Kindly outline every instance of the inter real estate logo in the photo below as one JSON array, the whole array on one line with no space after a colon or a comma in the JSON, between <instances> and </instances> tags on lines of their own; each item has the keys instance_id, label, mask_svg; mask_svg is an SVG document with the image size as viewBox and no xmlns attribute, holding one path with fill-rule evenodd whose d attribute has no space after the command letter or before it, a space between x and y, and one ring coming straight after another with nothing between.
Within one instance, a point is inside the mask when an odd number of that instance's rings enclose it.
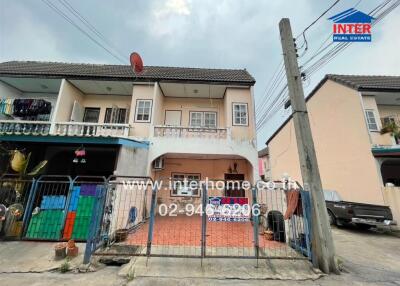
<instances>
[{"instance_id":1,"label":"inter real estate logo","mask_svg":"<svg viewBox=\"0 0 400 286\"><path fill-rule=\"evenodd\" d=\"M375 18L356 9L352 8L329 18L331 20L334 22L333 27L333 42L371 42L372 38L371 33L371 23Z\"/></svg>"}]
</instances>

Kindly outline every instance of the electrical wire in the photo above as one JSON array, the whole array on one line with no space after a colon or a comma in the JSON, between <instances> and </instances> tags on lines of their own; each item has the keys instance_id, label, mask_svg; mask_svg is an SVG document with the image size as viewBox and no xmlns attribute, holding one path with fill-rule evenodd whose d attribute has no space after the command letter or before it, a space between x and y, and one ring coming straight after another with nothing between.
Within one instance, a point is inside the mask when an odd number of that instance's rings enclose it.
<instances>
[{"instance_id":1,"label":"electrical wire","mask_svg":"<svg viewBox=\"0 0 400 286\"><path fill-rule=\"evenodd\" d=\"M285 77L283 73L284 71L284 67L280 68L278 68L269 82L269 88L267 87L264 92L267 95L256 108L257 119L256 128L257 131L263 127L285 104L286 100L285 96L287 92L287 83L284 81ZM333 42L326 45L327 41L331 38L332 34L330 34L328 38L326 38L313 55L302 64L301 69L306 75L305 81L306 80L310 81L309 77L331 61L341 52L351 45L351 42L347 42L335 44ZM378 23L398 6L400 5L400 0L396 0L398 1L391 5L378 15L372 25L376 25ZM308 43L304 33L320 19L340 1L336 1L328 9L308 26L296 38L298 38L303 34L304 42L300 48L305 45L308 49ZM393 0L387 0L383 3L382 3L373 9L369 14L372 16L376 15L389 4ZM280 85L281 86L282 82L286 83L277 95L273 96ZM354 7L355 8L360 4L362 0L359 0ZM313 62L313 60L318 57L318 59Z\"/></svg>"},{"instance_id":2,"label":"electrical wire","mask_svg":"<svg viewBox=\"0 0 400 286\"><path fill-rule=\"evenodd\" d=\"M41 0L41 1L54 11L72 25L96 44L108 53L113 57L119 61L124 64L126 64L126 60L125 60L121 58L94 38L86 31L83 29L77 24L67 15L56 6L53 4L48 0Z\"/></svg>"},{"instance_id":3,"label":"electrical wire","mask_svg":"<svg viewBox=\"0 0 400 286\"><path fill-rule=\"evenodd\" d=\"M330 34L324 41L321 45L316 51L315 54L299 67L301 68L308 63L313 59L323 52L324 51L329 47L333 45L335 43L333 42L329 43L326 47L323 48L327 41L332 38L333 33L330 33ZM353 7L355 9L362 1L363 0L359 0ZM386 1L390 1L392 0L388 0ZM299 57L300 58L303 56Z\"/></svg>"},{"instance_id":4,"label":"electrical wire","mask_svg":"<svg viewBox=\"0 0 400 286\"><path fill-rule=\"evenodd\" d=\"M287 100L285 96L286 96L288 92L287 87L288 89L287 83L282 90L278 93L272 101L269 107L269 109L264 112L261 118L257 121L256 126L256 130L258 130L264 126L272 116L276 114L276 112L280 110L284 105Z\"/></svg>"},{"instance_id":5,"label":"electrical wire","mask_svg":"<svg viewBox=\"0 0 400 286\"><path fill-rule=\"evenodd\" d=\"M102 33L92 24L76 9L66 0L58 0L58 2L62 5L71 13L84 25L89 29L99 38L106 44L116 52L123 58L125 58L125 54L120 52L111 41L108 40L106 36Z\"/></svg>"},{"instance_id":6,"label":"electrical wire","mask_svg":"<svg viewBox=\"0 0 400 286\"><path fill-rule=\"evenodd\" d=\"M353 43L341 43L331 50L322 61L318 62L311 67L307 70L305 72L308 77L312 74L319 70L325 65L331 61L332 61L334 57L336 57L339 53L352 44ZM387 15L397 7L400 5L400 1L397 1L391 6L386 10L380 14L372 24L372 26L376 25L378 23ZM379 9L380 10L375 10L377 11L381 10Z\"/></svg>"},{"instance_id":7,"label":"electrical wire","mask_svg":"<svg viewBox=\"0 0 400 286\"><path fill-rule=\"evenodd\" d=\"M332 43L321 49L302 65L302 70L305 74L308 79L313 73L319 70L324 66L334 59L337 55L353 43L351 42L346 42L344 43L340 43L336 44L333 48L329 50L322 56L308 67L306 65L313 59L319 55L333 45ZM372 24L373 27L377 24L385 17L400 5L400 1L398 0L388 7L382 12L378 16L377 14L393 0L387 0L387 1L379 5L372 10L369 15L373 16L377 15L376 19Z\"/></svg>"},{"instance_id":8,"label":"electrical wire","mask_svg":"<svg viewBox=\"0 0 400 286\"><path fill-rule=\"evenodd\" d=\"M296 39L300 37L300 36L305 34L305 32L309 29L315 24L325 15L335 6L342 0L337 0L327 9L319 16L309 25L296 37Z\"/></svg>"},{"instance_id":9,"label":"electrical wire","mask_svg":"<svg viewBox=\"0 0 400 286\"><path fill-rule=\"evenodd\" d=\"M257 123L259 127L264 125L267 117L268 119L272 113L272 111L276 111L276 105L274 110L274 106L279 100L279 98L287 87L287 82L283 88L276 97L271 100L275 92L280 84L284 81L285 77L283 73L284 71L284 66L280 70L279 65L277 70L272 77L264 92L266 95L256 109L256 115L262 114L258 118ZM299 47L300 51L305 45L305 48L301 56L302 57L305 55L308 49L308 42L305 33L309 29L316 23L334 7L341 1L337 0L320 15L299 34L296 39L303 35L303 44ZM270 103L269 108L266 104Z\"/></svg>"},{"instance_id":10,"label":"electrical wire","mask_svg":"<svg viewBox=\"0 0 400 286\"><path fill-rule=\"evenodd\" d=\"M303 36L303 43L300 47L299 49L303 49L302 48L305 44L305 53L308 49L308 42L306 36L306 31L312 27L314 25L325 15L342 0L337 0L327 9L310 24L303 30L301 34L300 34L296 37L296 41L300 36Z\"/></svg>"},{"instance_id":11,"label":"electrical wire","mask_svg":"<svg viewBox=\"0 0 400 286\"><path fill-rule=\"evenodd\" d=\"M284 68L283 59L282 59L277 67L274 72L272 76L267 84L264 89L263 95L267 95L269 94L271 89L273 88L277 81ZM265 98L264 96L258 106L256 108L256 112L262 109L264 104L268 101L268 97L266 96Z\"/></svg>"}]
</instances>

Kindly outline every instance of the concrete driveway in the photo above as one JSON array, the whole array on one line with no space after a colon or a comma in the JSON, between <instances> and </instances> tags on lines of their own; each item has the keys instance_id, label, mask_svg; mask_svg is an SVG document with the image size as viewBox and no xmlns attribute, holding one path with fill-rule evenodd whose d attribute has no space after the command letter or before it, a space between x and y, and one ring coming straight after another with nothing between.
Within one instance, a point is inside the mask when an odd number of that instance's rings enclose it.
<instances>
[{"instance_id":1,"label":"concrete driveway","mask_svg":"<svg viewBox=\"0 0 400 286\"><path fill-rule=\"evenodd\" d=\"M297 279L295 275L290 275L271 278L275 280L258 279L249 274L243 279L228 279L216 276L212 280L206 275L194 275L195 268L188 272L183 271L179 276L167 275L160 276L147 270L128 276L121 276L121 267L107 267L91 273L72 273L62 274L57 272L32 273L25 270L20 272L15 268L13 273L5 273L0 270L0 285L83 285L87 286L92 285L188 285L267 285L346 285L400 285L400 234L397 235L374 231L362 231L350 228L333 228L333 235L335 240L336 250L341 266L344 270L343 275L332 275L319 278L315 276L305 280ZM4 252L0 251L0 257L3 263L12 263L12 258L3 257ZM265 263L266 267L273 269L273 264ZM199 268L198 271L204 273L204 269ZM243 265L236 269L243 269ZM20 256L17 261L21 260Z\"/></svg>"},{"instance_id":2,"label":"concrete driveway","mask_svg":"<svg viewBox=\"0 0 400 286\"><path fill-rule=\"evenodd\" d=\"M337 279L344 281L352 281L356 283L376 285L379 284L386 285L400 285L400 232L393 233L387 231L365 230L359 230L355 228L333 228L333 234L335 241L336 252L338 257L341 261L345 272Z\"/></svg>"}]
</instances>

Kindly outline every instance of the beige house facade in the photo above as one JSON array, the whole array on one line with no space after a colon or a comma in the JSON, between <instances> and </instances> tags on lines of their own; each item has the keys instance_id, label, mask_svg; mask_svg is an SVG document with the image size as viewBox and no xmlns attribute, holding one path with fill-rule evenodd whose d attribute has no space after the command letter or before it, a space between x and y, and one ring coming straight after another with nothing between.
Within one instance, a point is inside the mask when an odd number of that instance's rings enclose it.
<instances>
[{"instance_id":1,"label":"beige house facade","mask_svg":"<svg viewBox=\"0 0 400 286\"><path fill-rule=\"evenodd\" d=\"M307 99L307 105L312 133L316 151L319 168L324 189L337 191L341 196L343 200L375 204L390 205L395 216L399 221L400 191L400 141L392 132L382 132L383 128L394 124L400 126L400 77L380 76L361 76L327 75L310 94ZM269 151L266 160L266 171L271 179L281 178L286 172L293 179L301 181L301 175L293 121L290 117L266 142Z\"/></svg>"},{"instance_id":2,"label":"beige house facade","mask_svg":"<svg viewBox=\"0 0 400 286\"><path fill-rule=\"evenodd\" d=\"M145 67L142 73L135 75L130 66L79 64L40 62L0 62L0 98L4 104L26 100L42 99L51 104L51 111L45 118L21 116L0 110L0 130L2 142L12 142L19 146L47 144L69 148L70 153L81 145L87 149L87 154L94 154L99 150L110 148L110 160L101 163L102 153L96 154L97 164L89 165L94 159L87 161L85 173L93 175L148 176L153 179L200 180L207 178L214 180L236 179L254 182L258 179L258 167L256 143L253 87L256 80L244 69L214 69L163 67ZM175 189L166 191L166 197L190 197L199 195ZM108 166L104 172L95 173L103 164ZM231 196L240 196L245 193L239 192ZM47 151L40 151L48 157ZM68 175L69 169L64 169Z\"/></svg>"}]
</instances>

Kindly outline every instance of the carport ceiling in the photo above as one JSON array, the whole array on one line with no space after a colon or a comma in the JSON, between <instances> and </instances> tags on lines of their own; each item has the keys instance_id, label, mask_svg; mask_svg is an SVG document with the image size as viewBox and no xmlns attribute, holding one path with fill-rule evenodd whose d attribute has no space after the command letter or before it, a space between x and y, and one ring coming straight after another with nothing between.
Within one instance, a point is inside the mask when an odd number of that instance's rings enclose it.
<instances>
[{"instance_id":1,"label":"carport ceiling","mask_svg":"<svg viewBox=\"0 0 400 286\"><path fill-rule=\"evenodd\" d=\"M72 84L84 93L87 94L122 95L132 96L133 82L104 81L84 80L69 80Z\"/></svg>"},{"instance_id":2,"label":"carport ceiling","mask_svg":"<svg viewBox=\"0 0 400 286\"><path fill-rule=\"evenodd\" d=\"M168 153L164 155L163 154L164 158L177 159L203 159L214 160L223 159L242 160L246 160L246 159L237 155L211 154L192 154L184 153L180 154L174 153Z\"/></svg>"},{"instance_id":3,"label":"carport ceiling","mask_svg":"<svg viewBox=\"0 0 400 286\"><path fill-rule=\"evenodd\" d=\"M198 98L218 98L220 99L224 97L224 94L227 87L226 85L220 85L198 84L193 84L171 83L166 83L160 82L160 86L163 92L166 97L175 97Z\"/></svg>"},{"instance_id":4,"label":"carport ceiling","mask_svg":"<svg viewBox=\"0 0 400 286\"><path fill-rule=\"evenodd\" d=\"M61 83L61 79L36 78L20 77L0 77L0 80L10 86L15 88L21 92L26 93L58 93L60 88Z\"/></svg>"},{"instance_id":5,"label":"carport ceiling","mask_svg":"<svg viewBox=\"0 0 400 286\"><path fill-rule=\"evenodd\" d=\"M388 105L400 105L400 94L399 92L395 93L390 93L387 92L383 93L376 93L375 96L377 104Z\"/></svg>"}]
</instances>

